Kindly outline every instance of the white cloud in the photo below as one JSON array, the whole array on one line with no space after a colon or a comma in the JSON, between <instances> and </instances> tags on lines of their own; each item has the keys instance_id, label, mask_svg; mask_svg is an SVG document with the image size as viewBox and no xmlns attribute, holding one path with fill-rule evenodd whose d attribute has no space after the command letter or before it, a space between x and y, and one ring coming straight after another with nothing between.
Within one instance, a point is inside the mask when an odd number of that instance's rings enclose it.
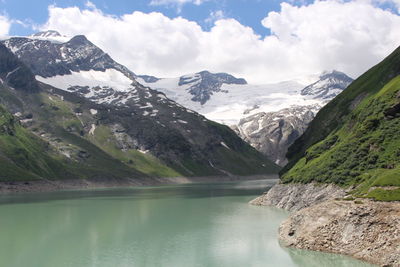
<instances>
[{"instance_id":1,"label":"white cloud","mask_svg":"<svg viewBox=\"0 0 400 267\"><path fill-rule=\"evenodd\" d=\"M218 20L220 20L226 18L226 17L223 11L221 10L218 10L210 12L210 15L205 20L206 23L213 23Z\"/></svg>"},{"instance_id":2,"label":"white cloud","mask_svg":"<svg viewBox=\"0 0 400 267\"><path fill-rule=\"evenodd\" d=\"M0 38L8 36L11 25L11 21L9 20L7 16L1 15L0 16Z\"/></svg>"},{"instance_id":3,"label":"white cloud","mask_svg":"<svg viewBox=\"0 0 400 267\"><path fill-rule=\"evenodd\" d=\"M301 75L332 69L342 70L355 77L375 64L400 45L400 16L374 6L371 1L360 0L350 1L329 0L316 2L307 6L297 7L287 3L282 3L280 12L270 12L262 22L274 34L265 37L259 36L250 28L233 19L217 19L210 31L205 31L195 22L179 17L171 19L160 13L149 13L135 12L118 17L105 14L94 7L82 10L76 7L65 8L49 7L49 19L42 29L54 29L68 35L84 34L93 42L99 46L117 60L139 74L149 74L161 77L174 76L206 69L213 71L223 71L244 77L253 82L261 82L282 80Z\"/></svg>"}]
</instances>

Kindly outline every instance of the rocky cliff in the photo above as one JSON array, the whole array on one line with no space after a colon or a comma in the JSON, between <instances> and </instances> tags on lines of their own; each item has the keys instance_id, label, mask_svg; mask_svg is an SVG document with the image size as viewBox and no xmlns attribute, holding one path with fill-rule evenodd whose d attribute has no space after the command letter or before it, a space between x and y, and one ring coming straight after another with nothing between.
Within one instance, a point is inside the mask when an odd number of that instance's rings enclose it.
<instances>
[{"instance_id":1,"label":"rocky cliff","mask_svg":"<svg viewBox=\"0 0 400 267\"><path fill-rule=\"evenodd\" d=\"M262 112L244 118L236 125L232 126L236 133L259 151L264 154L270 159L280 166L284 166L287 162L285 155L289 146L305 131L309 123L310 123L321 106L316 104L317 105L299 106L295 106L274 112Z\"/></svg>"}]
</instances>

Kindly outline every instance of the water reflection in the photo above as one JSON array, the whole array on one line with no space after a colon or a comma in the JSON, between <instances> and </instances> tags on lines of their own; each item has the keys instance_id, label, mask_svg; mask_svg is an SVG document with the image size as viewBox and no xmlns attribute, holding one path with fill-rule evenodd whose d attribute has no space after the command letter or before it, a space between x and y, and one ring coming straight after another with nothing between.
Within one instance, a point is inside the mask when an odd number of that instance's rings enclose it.
<instances>
[{"instance_id":1,"label":"water reflection","mask_svg":"<svg viewBox=\"0 0 400 267\"><path fill-rule=\"evenodd\" d=\"M58 200L62 200L82 198L106 198L111 201L113 197L120 199L122 197L145 199L174 198L196 198L215 197L257 195L273 186L277 181L275 178L268 180L259 180L240 182L204 183L147 187L110 188L103 189L77 190L40 193L21 193L0 195L0 204L12 204L23 203L44 202Z\"/></svg>"}]
</instances>

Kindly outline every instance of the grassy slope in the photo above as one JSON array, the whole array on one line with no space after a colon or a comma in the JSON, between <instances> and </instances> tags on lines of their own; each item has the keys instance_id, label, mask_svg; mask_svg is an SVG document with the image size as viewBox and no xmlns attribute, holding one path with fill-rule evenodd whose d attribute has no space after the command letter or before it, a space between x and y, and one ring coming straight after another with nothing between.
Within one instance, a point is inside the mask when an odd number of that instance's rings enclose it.
<instances>
[{"instance_id":1,"label":"grassy slope","mask_svg":"<svg viewBox=\"0 0 400 267\"><path fill-rule=\"evenodd\" d=\"M45 143L31 134L17 123L15 123L14 118L5 109L0 106L0 180L4 181L17 180L32 180L44 178L51 179L55 177L66 178L73 175L72 173L67 170L61 162L54 156Z\"/></svg>"},{"instance_id":2,"label":"grassy slope","mask_svg":"<svg viewBox=\"0 0 400 267\"><path fill-rule=\"evenodd\" d=\"M400 86L400 59L400 50L396 49L389 57L356 80L351 86L320 111L307 131L289 150L290 163L285 169L281 178L284 183L297 182L307 183L313 181L327 183L334 183L345 186L355 185L354 196L372 197L378 200L400 200L400 117L390 118L385 117L384 112L400 102L399 94Z\"/></svg>"},{"instance_id":3,"label":"grassy slope","mask_svg":"<svg viewBox=\"0 0 400 267\"><path fill-rule=\"evenodd\" d=\"M124 150L119 149L116 145L115 137L112 134L109 128L103 125L99 125L94 131L93 135L88 134L88 139L93 143L117 159L123 162L129 166L142 172L153 176L164 177L171 177L180 176L180 173L167 166L151 155L140 152L134 149Z\"/></svg>"}]
</instances>

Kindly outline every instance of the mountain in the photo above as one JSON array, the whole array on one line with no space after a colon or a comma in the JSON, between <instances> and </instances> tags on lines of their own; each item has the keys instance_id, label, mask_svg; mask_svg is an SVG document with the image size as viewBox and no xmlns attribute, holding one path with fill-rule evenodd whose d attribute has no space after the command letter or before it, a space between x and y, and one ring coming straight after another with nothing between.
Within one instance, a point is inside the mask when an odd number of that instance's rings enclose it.
<instances>
[{"instance_id":1,"label":"mountain","mask_svg":"<svg viewBox=\"0 0 400 267\"><path fill-rule=\"evenodd\" d=\"M143 80L138 80L154 89L175 89L185 91L188 96L190 96L190 101L197 102L201 105L204 105L211 97L214 93L219 92L226 92L222 88L223 85L227 85L231 84L242 85L247 84L246 80L241 78L237 78L229 74L225 73L211 73L208 71L202 71L197 73L185 75L180 77L176 79L160 79L152 76L144 75L138 76ZM161 80L162 80L160 84L156 83Z\"/></svg>"},{"instance_id":2,"label":"mountain","mask_svg":"<svg viewBox=\"0 0 400 267\"><path fill-rule=\"evenodd\" d=\"M331 100L344 90L354 80L344 73L333 70L335 71L329 72L324 72L319 78L319 80L313 83L301 90L301 95L310 96L314 98Z\"/></svg>"},{"instance_id":3,"label":"mountain","mask_svg":"<svg viewBox=\"0 0 400 267\"><path fill-rule=\"evenodd\" d=\"M337 71L310 76L312 83L306 85L304 81L290 81L273 84L259 85L250 85L227 74L210 74L220 80L216 91L213 83L205 83L207 75L203 74L187 75L178 78L160 79L151 82L139 79L145 85L163 92L169 97L184 106L200 113L208 118L230 126L242 138L268 157L272 161L282 166L287 162L285 156L287 149L297 137L301 135L307 127L309 123L319 109L341 92L351 83L352 79L345 74ZM202 92L214 92L206 95L208 100L203 103L196 100L202 94L193 96L193 86L197 86L202 83ZM302 79L309 83L310 79Z\"/></svg>"},{"instance_id":4,"label":"mountain","mask_svg":"<svg viewBox=\"0 0 400 267\"><path fill-rule=\"evenodd\" d=\"M221 91L221 86L224 84L248 84L245 80L241 78L236 78L233 76L226 73L211 73L207 71L203 71L192 75L188 75L180 77L179 81L178 86L185 86L187 91L193 96L192 101L200 102L203 105L209 100L211 95L215 92Z\"/></svg>"},{"instance_id":5,"label":"mountain","mask_svg":"<svg viewBox=\"0 0 400 267\"><path fill-rule=\"evenodd\" d=\"M351 83L352 79L343 73L336 71L326 72L319 76L319 80L305 87L301 91L302 96L310 97L320 102L309 105L295 105L273 112L261 112L241 119L237 125L232 127L240 136L278 165L283 166L287 163L286 155L288 147L300 136L303 134L319 109L339 94Z\"/></svg>"},{"instance_id":6,"label":"mountain","mask_svg":"<svg viewBox=\"0 0 400 267\"><path fill-rule=\"evenodd\" d=\"M39 39L38 36L30 38L18 37L14 37L7 40L3 41L4 45L8 48L30 68L34 74L44 78L53 77L59 75L67 75L76 74L81 71L93 71L104 72L107 70L111 75L120 73L133 81L136 76L133 72L120 64L114 61L111 57L89 41L85 36L81 35L76 36L64 43L56 42L51 38L43 38L46 36L55 37L49 33L40 33Z\"/></svg>"},{"instance_id":7,"label":"mountain","mask_svg":"<svg viewBox=\"0 0 400 267\"><path fill-rule=\"evenodd\" d=\"M49 39L54 38L63 37L58 31L51 30L45 31L44 31L36 33L30 36L33 38L42 38Z\"/></svg>"},{"instance_id":8,"label":"mountain","mask_svg":"<svg viewBox=\"0 0 400 267\"><path fill-rule=\"evenodd\" d=\"M320 110L305 132L288 150L289 163L282 172L282 183L308 183L313 182L337 184L343 186L354 186L353 195L357 196L374 198L378 200L400 200L400 131L400 47L380 63L368 71L356 80L342 93Z\"/></svg>"},{"instance_id":9,"label":"mountain","mask_svg":"<svg viewBox=\"0 0 400 267\"><path fill-rule=\"evenodd\" d=\"M317 105L312 105L310 106L295 106L277 111L278 112L261 112L242 119L237 126L233 126L233 128L242 138L277 164L283 166L287 163L286 157L285 156L288 148L306 129L309 123L310 123L321 106Z\"/></svg>"},{"instance_id":10,"label":"mountain","mask_svg":"<svg viewBox=\"0 0 400 267\"><path fill-rule=\"evenodd\" d=\"M77 36L64 43L32 38L12 38L3 42L8 49L1 45L1 57L7 59L0 62L14 62L18 65L8 64L4 70L0 92L0 102L11 117L26 132L45 145L45 152L52 151L55 161L62 165L69 178L90 178L94 177L111 178L133 178L137 179L150 176L162 177L166 176L241 175L274 173L279 169L265 157L243 141L228 127L215 123L167 98L164 94L143 86L136 81L134 73L115 61L83 36ZM19 160L6 156L10 160L19 165ZM2 155L7 154L4 150L0 150ZM54 174L53 179L61 177ZM49 178L43 176L37 178Z\"/></svg>"},{"instance_id":11,"label":"mountain","mask_svg":"<svg viewBox=\"0 0 400 267\"><path fill-rule=\"evenodd\" d=\"M49 180L58 179L107 177L111 179L116 177L123 178L146 178L146 174L136 170L115 159L79 136L74 136L71 132L60 127L58 123L62 124L62 120L66 121L77 117L70 109L74 107L69 103L59 100L61 96L53 92L44 89L35 79L29 68L21 62L4 46L0 44L0 180L5 181L45 179Z\"/></svg>"},{"instance_id":12,"label":"mountain","mask_svg":"<svg viewBox=\"0 0 400 267\"><path fill-rule=\"evenodd\" d=\"M140 83L153 89L164 93L169 98L175 101L183 106L199 113L210 119L226 125L235 125L243 118L261 112L266 112L277 111L294 104L308 105L321 102L305 96L301 96L299 92L305 85L295 81L291 81L274 84L258 85L245 84L244 81L237 83L210 83L200 78L200 74L191 74L175 78L164 78L160 79L156 82L149 83L141 79L137 79ZM200 89L198 94L192 94L198 89L200 84L205 86ZM209 99L202 103L199 99ZM219 74L210 74L217 78ZM233 82L236 78L226 80Z\"/></svg>"}]
</instances>

